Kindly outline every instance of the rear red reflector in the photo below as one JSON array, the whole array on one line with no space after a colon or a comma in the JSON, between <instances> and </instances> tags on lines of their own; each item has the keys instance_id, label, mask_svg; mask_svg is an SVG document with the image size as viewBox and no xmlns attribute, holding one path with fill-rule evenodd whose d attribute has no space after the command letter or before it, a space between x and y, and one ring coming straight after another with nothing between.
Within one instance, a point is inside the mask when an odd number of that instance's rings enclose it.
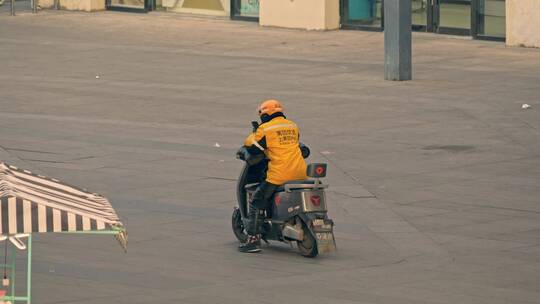
<instances>
[{"instance_id":1,"label":"rear red reflector","mask_svg":"<svg viewBox=\"0 0 540 304\"><path fill-rule=\"evenodd\" d=\"M319 207L321 204L321 197L319 196L311 196L310 199L311 202L314 206Z\"/></svg>"}]
</instances>

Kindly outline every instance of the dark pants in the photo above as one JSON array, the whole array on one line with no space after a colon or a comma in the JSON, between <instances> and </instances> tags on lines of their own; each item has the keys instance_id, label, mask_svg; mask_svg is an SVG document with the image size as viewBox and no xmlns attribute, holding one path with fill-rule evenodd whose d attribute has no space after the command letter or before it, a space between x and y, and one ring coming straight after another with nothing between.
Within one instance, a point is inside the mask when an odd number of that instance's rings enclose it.
<instances>
[{"instance_id":1,"label":"dark pants","mask_svg":"<svg viewBox=\"0 0 540 304\"><path fill-rule=\"evenodd\" d=\"M264 219L264 212L271 204L270 200L278 187L278 185L275 185L264 180L257 188L253 194L250 204L249 213L249 222L248 226L246 230L249 235L256 235L260 234L261 227Z\"/></svg>"}]
</instances>

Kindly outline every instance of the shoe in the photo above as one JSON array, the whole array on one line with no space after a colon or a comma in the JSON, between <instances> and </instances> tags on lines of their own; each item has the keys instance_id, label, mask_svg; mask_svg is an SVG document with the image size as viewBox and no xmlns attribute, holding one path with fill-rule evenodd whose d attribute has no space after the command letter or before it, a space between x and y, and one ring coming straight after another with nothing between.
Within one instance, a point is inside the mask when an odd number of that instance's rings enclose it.
<instances>
[{"instance_id":1,"label":"shoe","mask_svg":"<svg viewBox=\"0 0 540 304\"><path fill-rule=\"evenodd\" d=\"M245 253L254 253L259 252L261 251L260 246L260 238L256 236L250 236L248 239L247 243L243 244L237 248L239 251Z\"/></svg>"}]
</instances>

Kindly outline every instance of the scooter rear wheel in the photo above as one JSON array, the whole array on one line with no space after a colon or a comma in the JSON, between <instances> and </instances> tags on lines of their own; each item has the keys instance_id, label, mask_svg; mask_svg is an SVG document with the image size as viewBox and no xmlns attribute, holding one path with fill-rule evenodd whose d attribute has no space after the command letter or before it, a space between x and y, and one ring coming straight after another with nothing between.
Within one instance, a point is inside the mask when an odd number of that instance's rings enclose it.
<instances>
[{"instance_id":1,"label":"scooter rear wheel","mask_svg":"<svg viewBox=\"0 0 540 304\"><path fill-rule=\"evenodd\" d=\"M235 236L241 243L246 243L248 238L248 236L243 223L241 214L239 209L235 208L232 215L232 229Z\"/></svg>"},{"instance_id":2,"label":"scooter rear wheel","mask_svg":"<svg viewBox=\"0 0 540 304\"><path fill-rule=\"evenodd\" d=\"M316 257L318 255L318 251L316 239L314 238L312 234L306 226L305 224L302 224L302 228L304 233L304 237L302 241L297 241L297 245L301 255L305 257L312 258Z\"/></svg>"}]
</instances>

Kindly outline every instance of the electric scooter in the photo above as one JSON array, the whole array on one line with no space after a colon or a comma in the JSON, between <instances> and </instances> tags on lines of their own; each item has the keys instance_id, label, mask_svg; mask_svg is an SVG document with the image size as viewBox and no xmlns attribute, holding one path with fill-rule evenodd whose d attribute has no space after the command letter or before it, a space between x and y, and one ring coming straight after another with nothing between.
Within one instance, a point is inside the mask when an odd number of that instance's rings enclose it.
<instances>
[{"instance_id":1,"label":"electric scooter","mask_svg":"<svg viewBox=\"0 0 540 304\"><path fill-rule=\"evenodd\" d=\"M337 250L333 231L334 222L328 218L325 191L328 185L321 183L320 179L326 177L327 165L323 163L313 163L308 165L307 170L308 180L300 180L287 182L279 187L271 199L272 204L266 211L261 231L261 239L267 243L269 240L282 242L291 244L296 243L301 255L308 257L315 257L319 254L331 252ZM239 242L246 243L248 236L245 229L249 221L248 217L251 197L259 184L265 179L268 162L264 154L250 154L246 147L241 147L237 153L237 158L243 160L245 163L237 183L237 200L238 206L234 208L232 216L232 229ZM310 151L307 146L299 144L304 158L309 157ZM256 122L252 122L254 129L258 126Z\"/></svg>"}]
</instances>

